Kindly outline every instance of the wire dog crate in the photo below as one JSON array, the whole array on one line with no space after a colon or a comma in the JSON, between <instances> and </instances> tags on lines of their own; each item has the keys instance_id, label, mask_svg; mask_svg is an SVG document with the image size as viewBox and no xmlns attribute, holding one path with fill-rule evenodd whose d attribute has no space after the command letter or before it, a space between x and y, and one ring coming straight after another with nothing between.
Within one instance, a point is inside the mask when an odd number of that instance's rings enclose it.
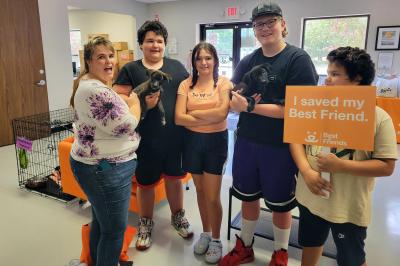
<instances>
[{"instance_id":1,"label":"wire dog crate","mask_svg":"<svg viewBox=\"0 0 400 266\"><path fill-rule=\"evenodd\" d=\"M58 143L69 136L73 135L72 126L74 115L72 108L57 110L31 116L19 118L13 120L13 129L18 172L18 183L20 188L34 192L63 201L69 201L75 197L63 193L61 187L61 174L59 170Z\"/></svg>"}]
</instances>

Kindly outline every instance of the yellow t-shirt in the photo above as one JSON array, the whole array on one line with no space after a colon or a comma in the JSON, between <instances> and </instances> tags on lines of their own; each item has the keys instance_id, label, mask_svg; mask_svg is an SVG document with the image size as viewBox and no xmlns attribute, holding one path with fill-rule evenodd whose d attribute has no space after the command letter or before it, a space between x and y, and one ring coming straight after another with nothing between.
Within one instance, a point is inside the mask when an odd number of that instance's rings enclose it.
<instances>
[{"instance_id":1,"label":"yellow t-shirt","mask_svg":"<svg viewBox=\"0 0 400 266\"><path fill-rule=\"evenodd\" d=\"M331 182L334 190L330 194L329 199L325 199L312 193L308 188L301 174L299 173L296 190L296 198L299 203L307 208L314 214L328 221L335 223L352 223L361 226L368 226L371 218L371 199L374 186L375 178L371 177L354 176L350 174L342 173L331 174ZM392 119L383 109L376 107L375 118L374 152L356 150L353 155L353 160L359 161L373 159L397 159L397 148L396 137ZM322 148L318 146L306 145L306 151L307 159L313 169L317 170L316 156ZM344 159L349 159L349 154L341 158Z\"/></svg>"},{"instance_id":2,"label":"yellow t-shirt","mask_svg":"<svg viewBox=\"0 0 400 266\"><path fill-rule=\"evenodd\" d=\"M233 85L230 80L223 76L219 76L216 87L211 86L207 87L200 87L197 82L193 89L189 89L192 82L192 78L190 77L180 83L177 94L182 95L187 97L187 103L186 107L188 112L195 110L205 110L217 107L222 101L221 95L232 89ZM203 126L191 126L185 127L192 131L203 133L210 133L223 131L227 129L227 124L226 119L224 121Z\"/></svg>"}]
</instances>

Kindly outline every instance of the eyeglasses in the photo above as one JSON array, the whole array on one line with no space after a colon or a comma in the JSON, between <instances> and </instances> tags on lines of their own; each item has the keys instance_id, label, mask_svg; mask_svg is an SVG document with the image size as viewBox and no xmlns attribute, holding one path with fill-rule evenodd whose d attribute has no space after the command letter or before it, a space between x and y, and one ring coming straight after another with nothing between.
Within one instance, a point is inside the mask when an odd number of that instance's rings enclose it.
<instances>
[{"instance_id":1,"label":"eyeglasses","mask_svg":"<svg viewBox=\"0 0 400 266\"><path fill-rule=\"evenodd\" d=\"M274 27L278 20L281 20L278 18L272 18L274 19L269 19L269 20L256 23L253 24L253 28L256 30L261 30L265 27L270 28Z\"/></svg>"}]
</instances>

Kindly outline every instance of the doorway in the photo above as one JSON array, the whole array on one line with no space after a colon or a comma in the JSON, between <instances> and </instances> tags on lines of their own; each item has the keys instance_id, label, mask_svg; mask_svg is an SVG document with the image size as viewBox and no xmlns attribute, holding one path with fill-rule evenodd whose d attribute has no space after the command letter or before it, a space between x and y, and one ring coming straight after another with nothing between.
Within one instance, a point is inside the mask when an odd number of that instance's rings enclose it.
<instances>
[{"instance_id":1,"label":"doorway","mask_svg":"<svg viewBox=\"0 0 400 266\"><path fill-rule=\"evenodd\" d=\"M15 1L11 0L4 0L1 5L0 14L1 35L0 58L0 146L8 145L14 143L12 127L12 120L16 118L28 116L40 113L47 113L49 109L45 69L44 63L41 30L39 16L38 1L26 0Z\"/></svg>"},{"instance_id":2,"label":"doorway","mask_svg":"<svg viewBox=\"0 0 400 266\"><path fill-rule=\"evenodd\" d=\"M220 61L219 74L227 77L230 79L232 77L233 71L241 59L252 52L252 51L260 46L254 35L251 22L238 22L234 23L200 24L200 40L206 41L214 45L217 51Z\"/></svg>"}]
</instances>

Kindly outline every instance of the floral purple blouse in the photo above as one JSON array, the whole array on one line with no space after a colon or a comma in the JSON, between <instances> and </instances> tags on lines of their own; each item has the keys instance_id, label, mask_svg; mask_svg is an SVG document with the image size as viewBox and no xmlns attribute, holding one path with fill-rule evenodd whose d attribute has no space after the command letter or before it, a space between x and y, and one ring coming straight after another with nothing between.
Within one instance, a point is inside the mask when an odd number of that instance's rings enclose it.
<instances>
[{"instance_id":1,"label":"floral purple blouse","mask_svg":"<svg viewBox=\"0 0 400 266\"><path fill-rule=\"evenodd\" d=\"M130 112L128 106L120 96L101 82L94 79L88 80L81 80L74 99L75 109L74 133L75 137L71 152L72 159L88 164L96 164L102 159L106 159L113 162L124 162L136 158L135 152L138 147L140 139L139 134L135 131L138 121Z\"/></svg>"}]
</instances>

